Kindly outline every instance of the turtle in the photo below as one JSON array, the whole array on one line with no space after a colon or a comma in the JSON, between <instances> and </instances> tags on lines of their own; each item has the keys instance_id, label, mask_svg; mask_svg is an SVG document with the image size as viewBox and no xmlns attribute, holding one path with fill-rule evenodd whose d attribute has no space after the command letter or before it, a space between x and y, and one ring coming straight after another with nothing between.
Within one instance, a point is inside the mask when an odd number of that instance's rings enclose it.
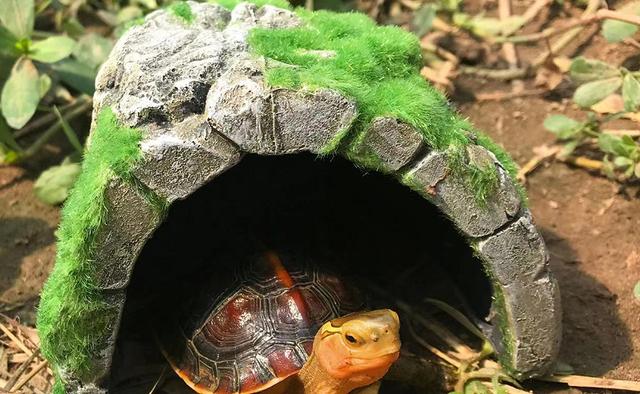
<instances>
[{"instance_id":1,"label":"turtle","mask_svg":"<svg viewBox=\"0 0 640 394\"><path fill-rule=\"evenodd\" d=\"M383 376L398 357L400 347L398 314L388 309L366 311L361 295L338 276L309 263L299 264L295 258L285 259L272 250L258 254L246 264L239 264L231 278L219 274L206 281L190 302L183 303L175 312L163 317L155 332L160 350L177 375L192 389L200 394L297 393L336 394L348 393L359 387L369 386L377 393L376 382Z\"/></svg>"}]
</instances>

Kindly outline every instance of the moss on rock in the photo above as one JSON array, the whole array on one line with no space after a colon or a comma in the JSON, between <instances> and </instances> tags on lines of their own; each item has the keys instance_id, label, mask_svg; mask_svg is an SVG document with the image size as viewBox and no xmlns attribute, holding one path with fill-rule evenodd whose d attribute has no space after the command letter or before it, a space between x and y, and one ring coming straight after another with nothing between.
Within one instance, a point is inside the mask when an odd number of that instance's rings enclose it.
<instances>
[{"instance_id":1,"label":"moss on rock","mask_svg":"<svg viewBox=\"0 0 640 394\"><path fill-rule=\"evenodd\" d=\"M57 253L55 266L44 287L38 312L37 324L41 339L42 352L56 367L75 371L81 375L90 372L90 357L98 351L94 348L96 334L106 332L114 317L111 308L98 293L93 279L95 268L92 264L93 245L105 215L104 193L109 181L117 177L127 180L135 163L141 156L139 144L142 137L138 130L124 127L119 124L115 115L108 107L100 112L83 161L82 171L62 211L61 225L57 232ZM57 376L62 371L56 369Z\"/></svg>"},{"instance_id":2,"label":"moss on rock","mask_svg":"<svg viewBox=\"0 0 640 394\"><path fill-rule=\"evenodd\" d=\"M326 88L337 90L356 101L360 113L350 133L340 133L341 141L333 141L322 153L341 153L365 168L381 171L379 160L358 147L373 119L377 117L391 117L412 125L421 133L425 141L431 148L453 152L464 152L463 147L474 142L492 151L515 180L516 166L506 153L482 133L473 130L472 126L458 115L444 96L430 85L419 73L423 62L418 38L395 26L378 26L365 15L358 13L337 13L326 11L312 12L297 8L296 13L306 23L301 27L285 29L256 28L251 31L249 41L253 51L267 59L266 79L270 86L311 91ZM498 177L494 169L480 168L467 160L460 160L460 154L452 155L451 166L454 171L465 173L479 201L484 201L498 185Z\"/></svg>"}]
</instances>

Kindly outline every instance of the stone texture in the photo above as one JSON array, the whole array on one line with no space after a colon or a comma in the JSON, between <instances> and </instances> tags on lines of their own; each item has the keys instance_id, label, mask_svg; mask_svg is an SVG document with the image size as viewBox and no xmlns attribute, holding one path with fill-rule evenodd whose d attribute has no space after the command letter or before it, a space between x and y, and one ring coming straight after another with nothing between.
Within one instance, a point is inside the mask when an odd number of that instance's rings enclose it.
<instances>
[{"instance_id":1,"label":"stone texture","mask_svg":"<svg viewBox=\"0 0 640 394\"><path fill-rule=\"evenodd\" d=\"M312 93L296 92L291 90L279 89L273 92L276 118L276 126L278 142L277 147L278 154L306 151L320 153L329 142L341 132L348 130L355 119L357 114L355 103L340 94L330 90L322 90Z\"/></svg>"},{"instance_id":2,"label":"stone texture","mask_svg":"<svg viewBox=\"0 0 640 394\"><path fill-rule=\"evenodd\" d=\"M118 334L118 329L120 325L121 315L126 299L126 289L119 289L117 290L108 290L102 291L101 298L105 303L107 307L103 313L110 317L110 324L108 329L103 337L97 335L93 338L93 345L96 351L91 356L89 363L90 367L88 372L83 379L78 378L75 371L61 370L59 372L66 385L66 391L69 393L84 394L102 394L108 392L104 385L109 376L113 354L115 347Z\"/></svg>"},{"instance_id":3,"label":"stone texture","mask_svg":"<svg viewBox=\"0 0 640 394\"><path fill-rule=\"evenodd\" d=\"M217 79L237 62L250 58L246 36L253 27L291 27L299 25L300 21L292 12L269 6L259 8L252 4L245 3L237 6L232 13L218 5L188 1L196 20L189 24L162 9L150 14L143 25L131 27L117 42L109 57L98 73L94 98L94 106L96 113L104 106L111 106L121 121L134 128L152 123L179 122L191 115L204 113L208 89ZM260 59L252 58L253 63L260 64Z\"/></svg>"},{"instance_id":4,"label":"stone texture","mask_svg":"<svg viewBox=\"0 0 640 394\"><path fill-rule=\"evenodd\" d=\"M105 290L122 289L128 284L134 263L145 243L160 222L159 214L155 210L139 193L135 187L121 180L115 180L110 182L105 191L106 216L104 220L105 225L99 230L96 241L94 263L98 280L98 287Z\"/></svg>"},{"instance_id":5,"label":"stone texture","mask_svg":"<svg viewBox=\"0 0 640 394\"><path fill-rule=\"evenodd\" d=\"M561 309L558 285L549 268L548 257L544 242L532 223L528 213L503 230L477 244L477 250L486 267L495 281L494 285L499 287L504 297L505 310L499 312L508 323L513 341L510 345L514 351L508 356L510 365L520 377L527 377L544 372L550 368L558 353L561 335Z\"/></svg>"},{"instance_id":6,"label":"stone texture","mask_svg":"<svg viewBox=\"0 0 640 394\"><path fill-rule=\"evenodd\" d=\"M233 144L215 132L205 118L201 116L195 116L176 125L171 129L152 132L150 137L142 142L143 160L134 170L134 175L150 189L170 202L179 199L183 199L203 185L238 162L241 158L241 153Z\"/></svg>"},{"instance_id":7,"label":"stone texture","mask_svg":"<svg viewBox=\"0 0 640 394\"><path fill-rule=\"evenodd\" d=\"M243 151L260 154L275 154L278 149L275 132L271 89L265 86L262 76L262 68L249 58L239 61L219 78L209 92L207 99L206 113L213 127L240 147Z\"/></svg>"},{"instance_id":8,"label":"stone texture","mask_svg":"<svg viewBox=\"0 0 640 394\"><path fill-rule=\"evenodd\" d=\"M392 118L375 118L371 126L367 129L366 134L360 144L356 149L363 154L371 153L381 160L383 168L381 170L387 172L393 172L397 171L409 163L423 145L423 139L421 134L413 127L407 124Z\"/></svg>"},{"instance_id":9,"label":"stone texture","mask_svg":"<svg viewBox=\"0 0 640 394\"><path fill-rule=\"evenodd\" d=\"M499 174L499 183L497 192L491 196L483 203L478 201L474 193L465 181L449 169L446 152L431 152L413 168L408 172L407 177L412 186L429 199L454 221L461 231L470 237L475 238L488 236L510 221L513 216L520 210L520 198L511 180L493 157L483 148L478 146L473 149L476 156L483 152L494 163Z\"/></svg>"}]
</instances>

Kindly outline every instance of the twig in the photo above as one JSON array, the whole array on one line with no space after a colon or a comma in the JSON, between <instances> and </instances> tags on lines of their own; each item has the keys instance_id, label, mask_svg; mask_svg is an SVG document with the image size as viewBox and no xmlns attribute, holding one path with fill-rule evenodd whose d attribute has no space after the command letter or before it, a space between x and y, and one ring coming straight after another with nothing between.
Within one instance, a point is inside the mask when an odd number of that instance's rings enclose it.
<instances>
[{"instance_id":1,"label":"twig","mask_svg":"<svg viewBox=\"0 0 640 394\"><path fill-rule=\"evenodd\" d=\"M33 355L33 351L29 349L26 345L11 332L4 324L0 323L0 329L26 354L29 356Z\"/></svg>"},{"instance_id":2,"label":"twig","mask_svg":"<svg viewBox=\"0 0 640 394\"><path fill-rule=\"evenodd\" d=\"M621 13L619 12L606 9L600 9L595 14L586 16L571 22L564 26L555 28L554 26L546 29L541 32L525 35L506 37L498 37L493 41L507 43L505 42L518 43L532 42L545 39L572 29L579 26L584 26L601 21L605 19L613 19L637 25L640 25L640 17L635 15Z\"/></svg>"},{"instance_id":3,"label":"twig","mask_svg":"<svg viewBox=\"0 0 640 394\"><path fill-rule=\"evenodd\" d=\"M593 171L600 171L604 165L601 161L595 160L580 156L581 157L569 157L561 159L563 161L570 164Z\"/></svg>"},{"instance_id":4,"label":"twig","mask_svg":"<svg viewBox=\"0 0 640 394\"><path fill-rule=\"evenodd\" d=\"M540 89L525 90L516 92L505 92L501 91L485 93L479 93L474 96L477 101L499 101L508 100L521 97L534 96L540 95L545 93L549 90L540 88Z\"/></svg>"},{"instance_id":5,"label":"twig","mask_svg":"<svg viewBox=\"0 0 640 394\"><path fill-rule=\"evenodd\" d=\"M519 62L516 48L514 43L509 42L504 42L502 46L502 50L505 58L508 64L510 69L517 68ZM508 19L511 15L511 0L498 0L498 6L499 16L500 20L504 20ZM502 34L507 35L505 31L503 31Z\"/></svg>"},{"instance_id":6,"label":"twig","mask_svg":"<svg viewBox=\"0 0 640 394\"><path fill-rule=\"evenodd\" d=\"M12 388L27 368L28 368L39 353L37 349L36 351L32 353L26 361L20 365L20 366L10 378L4 386L4 390L11 391Z\"/></svg>"},{"instance_id":7,"label":"twig","mask_svg":"<svg viewBox=\"0 0 640 394\"><path fill-rule=\"evenodd\" d=\"M518 79L526 77L529 73L529 69L525 68L503 69L490 69L474 67L464 66L459 69L460 74L464 74L473 75L481 77L499 80L507 80Z\"/></svg>"},{"instance_id":8,"label":"twig","mask_svg":"<svg viewBox=\"0 0 640 394\"><path fill-rule=\"evenodd\" d=\"M410 322L408 325L408 329L411 335L416 342L435 355L448 363L456 368L460 368L461 364L459 361L451 357L434 346L431 345L418 335L415 331L412 324Z\"/></svg>"},{"instance_id":9,"label":"twig","mask_svg":"<svg viewBox=\"0 0 640 394\"><path fill-rule=\"evenodd\" d=\"M521 183L525 183L527 175L534 171L542 163L548 159L554 157L562 150L562 146L556 146L551 148L547 148L544 152L538 153L533 157L525 164L521 167L517 174L517 178Z\"/></svg>"},{"instance_id":10,"label":"twig","mask_svg":"<svg viewBox=\"0 0 640 394\"><path fill-rule=\"evenodd\" d=\"M22 138L27 135L43 126L52 122L56 119L56 115L53 113L49 113L32 121L22 128L18 130L14 133L16 139ZM63 113L87 101L86 100L85 96L84 96L72 102L61 107L60 110Z\"/></svg>"},{"instance_id":11,"label":"twig","mask_svg":"<svg viewBox=\"0 0 640 394\"><path fill-rule=\"evenodd\" d=\"M631 381L602 378L576 375L558 376L553 375L544 377L537 378L537 380L560 383L564 383L572 387L595 388L599 388L615 390L624 390L640 392L640 382L636 381Z\"/></svg>"},{"instance_id":12,"label":"twig","mask_svg":"<svg viewBox=\"0 0 640 394\"><path fill-rule=\"evenodd\" d=\"M505 36L509 36L518 31L521 27L526 25L534 19L542 9L551 4L553 0L537 0L521 15L522 21L521 25L510 29L505 30L503 33Z\"/></svg>"},{"instance_id":13,"label":"twig","mask_svg":"<svg viewBox=\"0 0 640 394\"><path fill-rule=\"evenodd\" d=\"M61 129L62 125L62 124L59 120L42 133L39 138L20 155L19 160L25 160L37 153L48 141L55 134ZM69 121L81 115L91 108L92 104L92 101L88 101L68 112L64 116L65 120Z\"/></svg>"},{"instance_id":14,"label":"twig","mask_svg":"<svg viewBox=\"0 0 640 394\"><path fill-rule=\"evenodd\" d=\"M162 369L160 374L157 379L152 388L150 389L149 394L153 394L156 392L155 391L164 379L166 374L167 369L167 365L165 364Z\"/></svg>"},{"instance_id":15,"label":"twig","mask_svg":"<svg viewBox=\"0 0 640 394\"><path fill-rule=\"evenodd\" d=\"M19 390L27 383L38 373L45 367L46 367L48 363L47 361L43 361L39 364L27 375L10 391L12 392L16 392Z\"/></svg>"},{"instance_id":16,"label":"twig","mask_svg":"<svg viewBox=\"0 0 640 394\"><path fill-rule=\"evenodd\" d=\"M545 63L545 62L550 55L557 53L567 45L575 40L576 37L581 33L585 26L578 26L568 31L555 42L551 47L551 49L546 51L537 57L532 62L532 68L537 68ZM588 4L582 15L582 18L586 18L596 13L601 4L601 0L589 0Z\"/></svg>"},{"instance_id":17,"label":"twig","mask_svg":"<svg viewBox=\"0 0 640 394\"><path fill-rule=\"evenodd\" d=\"M502 385L501 388L504 388L507 392L509 394L530 394L533 392L519 389L509 385ZM480 382L484 385L490 389L494 388L492 383L490 382Z\"/></svg>"},{"instance_id":18,"label":"twig","mask_svg":"<svg viewBox=\"0 0 640 394\"><path fill-rule=\"evenodd\" d=\"M438 56L450 62L454 63L454 65L458 65L460 62L459 58L454 54L424 39L422 39L420 43L422 49L436 54Z\"/></svg>"}]
</instances>

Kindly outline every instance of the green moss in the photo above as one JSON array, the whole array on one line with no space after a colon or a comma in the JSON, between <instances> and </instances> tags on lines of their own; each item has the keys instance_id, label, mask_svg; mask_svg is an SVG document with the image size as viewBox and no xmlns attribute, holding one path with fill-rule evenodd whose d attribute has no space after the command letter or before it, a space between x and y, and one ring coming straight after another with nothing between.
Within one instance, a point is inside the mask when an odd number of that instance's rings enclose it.
<instances>
[{"instance_id":1,"label":"green moss","mask_svg":"<svg viewBox=\"0 0 640 394\"><path fill-rule=\"evenodd\" d=\"M463 151L462 147L475 141L494 153L511 175L515 177L516 166L506 153L482 134L477 132L453 110L444 96L430 85L420 74L422 63L421 50L417 37L397 27L377 25L365 15L357 13L340 14L327 11L311 12L297 8L296 13L306 22L303 26L286 29L253 29L249 36L249 42L254 52L269 60L266 75L267 82L272 86L308 91L326 88L337 90L356 101L359 113L350 133L341 133L321 152L326 153L342 153L358 164L372 170L383 170L382 163L374 154L361 146L368 128L374 118L383 116L395 118L414 126L422 135L426 143L432 148L456 153ZM499 180L495 168L479 168L453 155L450 165L454 171L465 174L479 201L483 201L496 189Z\"/></svg>"},{"instance_id":2,"label":"green moss","mask_svg":"<svg viewBox=\"0 0 640 394\"><path fill-rule=\"evenodd\" d=\"M179 1L172 4L168 7L169 12L186 23L191 24L194 20L195 17L190 6L187 2L183 1Z\"/></svg>"},{"instance_id":3,"label":"green moss","mask_svg":"<svg viewBox=\"0 0 640 394\"><path fill-rule=\"evenodd\" d=\"M265 5L270 5L281 8L286 9L292 9L290 3L286 0L249 0L245 1L241 0L211 0L208 2L218 4L230 10L234 10L235 6L243 2L251 3L261 7Z\"/></svg>"},{"instance_id":4,"label":"green moss","mask_svg":"<svg viewBox=\"0 0 640 394\"><path fill-rule=\"evenodd\" d=\"M100 112L83 163L83 170L73 190L62 211L61 225L57 233L57 253L55 267L44 287L38 312L38 325L43 353L56 369L64 368L82 376L90 370L90 358L96 354L100 333L105 333L117 315L102 299L94 284L92 260L93 245L105 215L104 192L109 181L116 177L129 180L132 167L141 155L139 145L141 133L137 130L120 126L114 114L108 107Z\"/></svg>"}]
</instances>

